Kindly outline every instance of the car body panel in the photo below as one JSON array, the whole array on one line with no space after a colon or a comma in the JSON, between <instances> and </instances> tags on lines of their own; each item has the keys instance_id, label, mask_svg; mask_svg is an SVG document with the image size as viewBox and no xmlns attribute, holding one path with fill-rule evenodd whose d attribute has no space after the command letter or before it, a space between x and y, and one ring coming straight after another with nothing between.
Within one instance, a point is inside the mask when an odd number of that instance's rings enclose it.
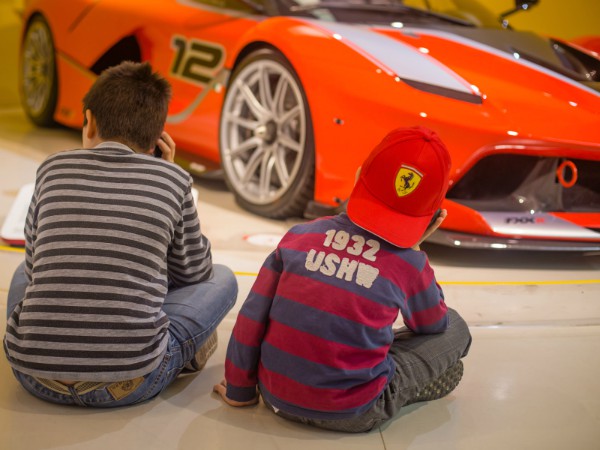
<instances>
[{"instance_id":1,"label":"car body panel","mask_svg":"<svg viewBox=\"0 0 600 450\"><path fill-rule=\"evenodd\" d=\"M229 77L244 55L260 45L276 49L289 61L304 88L313 125L315 145L315 202L333 207L342 204L351 191L355 172L367 153L391 128L420 125L434 129L449 147L452 155L451 190L485 157L500 154L528 155L537 157L600 161L600 92L551 68L560 62L540 36L508 30L471 28L402 26L355 25L298 17L272 17L211 7L189 0L153 2L106 0L28 0L24 12L25 23L36 13L42 14L52 30L57 57L59 98L54 119L70 127L82 126L81 99L95 79L103 58L120 40L133 36L142 60L149 60L155 69L167 77L174 90L166 127L180 148L218 164L220 114ZM449 211L443 229L468 234L515 239L599 242L600 211L534 211L545 224L538 232L511 226L509 210L505 216L467 206L465 202L448 197L443 206ZM552 217L583 228L578 234L565 231L568 227L548 227ZM183 59L191 54L202 62L189 72ZM520 55L535 54L541 58L538 64Z\"/></svg>"}]
</instances>

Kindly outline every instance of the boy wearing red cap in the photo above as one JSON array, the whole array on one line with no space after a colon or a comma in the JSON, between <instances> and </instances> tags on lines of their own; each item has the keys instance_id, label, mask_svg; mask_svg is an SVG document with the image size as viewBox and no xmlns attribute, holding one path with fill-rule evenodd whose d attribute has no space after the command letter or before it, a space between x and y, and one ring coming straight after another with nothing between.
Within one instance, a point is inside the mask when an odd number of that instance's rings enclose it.
<instances>
[{"instance_id":1,"label":"boy wearing red cap","mask_svg":"<svg viewBox=\"0 0 600 450\"><path fill-rule=\"evenodd\" d=\"M368 431L392 418L400 408L412 403L440 398L452 391L461 379L463 368L461 360L468 352L472 337L464 320L445 305L444 296L425 255L418 246L441 224L446 215L445 211L429 226L448 189L450 158L445 146L434 132L421 127L397 129L388 134L364 162L344 213L295 226L284 236L274 252L267 258L238 316L228 348L224 381L214 388L228 404L240 407L258 402L257 388L269 408L282 417L323 428L351 432ZM406 327L395 332L392 328L400 312Z\"/></svg>"}]
</instances>

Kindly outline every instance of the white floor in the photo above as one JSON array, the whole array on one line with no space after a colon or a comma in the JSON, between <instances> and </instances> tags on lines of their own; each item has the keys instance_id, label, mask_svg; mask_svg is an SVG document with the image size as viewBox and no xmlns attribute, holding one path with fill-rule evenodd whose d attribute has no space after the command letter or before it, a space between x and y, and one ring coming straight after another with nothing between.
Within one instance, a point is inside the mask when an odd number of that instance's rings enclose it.
<instances>
[{"instance_id":1,"label":"white floor","mask_svg":"<svg viewBox=\"0 0 600 450\"><path fill-rule=\"evenodd\" d=\"M85 449L135 450L240 449L248 450L339 449L378 450L382 449L555 450L600 450L600 254L572 254L461 250L432 246L426 247L450 306L458 310L469 323L474 340L469 356L465 360L465 375L459 387L445 399L407 407L404 413L381 429L360 436L321 431L285 421L268 412L263 405L241 409L228 408L210 390L222 378L225 350L236 316L262 262L277 240L292 223L262 220L239 209L221 182L198 182L200 214L205 234L212 240L215 261L229 265L235 271L241 289L237 305L219 327L220 347L201 374L182 378L154 401L135 407L107 411L54 406L31 397L18 385L0 351L0 450ZM0 52L6 65L0 72L0 221L1 225L22 184L33 182L38 164L51 152L80 146L79 133L66 130L40 130L30 125L17 105L16 69L19 22L13 7L20 1L0 0ZM23 251L0 244L0 336L5 326L7 289L14 269L23 260ZM255 239L264 241L264 245L252 245Z\"/></svg>"},{"instance_id":2,"label":"white floor","mask_svg":"<svg viewBox=\"0 0 600 450\"><path fill-rule=\"evenodd\" d=\"M600 255L460 250L434 246L426 247L450 306L458 310L469 323L474 339L470 355L465 359L465 375L459 387L445 399L408 407L399 417L381 429L360 436L321 431L285 421L269 413L263 405L241 409L228 408L210 390L222 377L226 345L237 313L265 256L270 252L274 241L292 224L261 219L240 210L221 182L198 182L200 215L205 232L212 241L215 261L227 264L236 272L240 288L238 304L219 328L220 348L200 375L184 377L158 398L148 404L118 410L102 411L51 405L31 397L16 383L4 358L0 358L0 450L75 449L260 449L389 449L600 449ZM79 133L66 130L40 130L29 124L18 107L0 109L0 224L4 219L21 185L34 180L36 167L46 156L55 151L79 146ZM0 329L4 328L7 290L12 273L23 257L22 250L0 245ZM265 245L251 245L249 237L264 238Z\"/></svg>"}]
</instances>

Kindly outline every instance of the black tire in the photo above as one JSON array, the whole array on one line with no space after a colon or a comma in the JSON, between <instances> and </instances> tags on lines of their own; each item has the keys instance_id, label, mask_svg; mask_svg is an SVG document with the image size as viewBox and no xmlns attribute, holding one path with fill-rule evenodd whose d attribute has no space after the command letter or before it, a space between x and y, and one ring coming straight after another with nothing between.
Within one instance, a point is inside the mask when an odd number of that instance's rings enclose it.
<instances>
[{"instance_id":1,"label":"black tire","mask_svg":"<svg viewBox=\"0 0 600 450\"><path fill-rule=\"evenodd\" d=\"M45 19L38 14L30 22L25 32L21 46L19 75L21 100L25 112L32 122L39 126L51 127L57 124L53 118L57 103L58 87L56 65L55 49L51 31Z\"/></svg>"},{"instance_id":2,"label":"black tire","mask_svg":"<svg viewBox=\"0 0 600 450\"><path fill-rule=\"evenodd\" d=\"M307 204L314 197L314 141L312 123L305 93L294 69L284 56L276 51L266 48L251 53L240 62L231 75L221 114L220 127L220 148L221 160L227 184L241 207L261 216L278 219L304 215Z\"/></svg>"}]
</instances>

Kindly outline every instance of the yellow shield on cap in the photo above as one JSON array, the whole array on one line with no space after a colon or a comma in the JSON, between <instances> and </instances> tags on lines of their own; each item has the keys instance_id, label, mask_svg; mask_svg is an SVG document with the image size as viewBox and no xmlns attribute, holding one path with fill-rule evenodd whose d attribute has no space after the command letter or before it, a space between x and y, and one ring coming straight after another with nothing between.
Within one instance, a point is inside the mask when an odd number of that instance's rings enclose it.
<instances>
[{"instance_id":1,"label":"yellow shield on cap","mask_svg":"<svg viewBox=\"0 0 600 450\"><path fill-rule=\"evenodd\" d=\"M408 166L402 166L398 172L396 176L395 183L396 192L399 197L402 197L407 195L414 191L418 186L422 178L422 174L415 169Z\"/></svg>"}]
</instances>

